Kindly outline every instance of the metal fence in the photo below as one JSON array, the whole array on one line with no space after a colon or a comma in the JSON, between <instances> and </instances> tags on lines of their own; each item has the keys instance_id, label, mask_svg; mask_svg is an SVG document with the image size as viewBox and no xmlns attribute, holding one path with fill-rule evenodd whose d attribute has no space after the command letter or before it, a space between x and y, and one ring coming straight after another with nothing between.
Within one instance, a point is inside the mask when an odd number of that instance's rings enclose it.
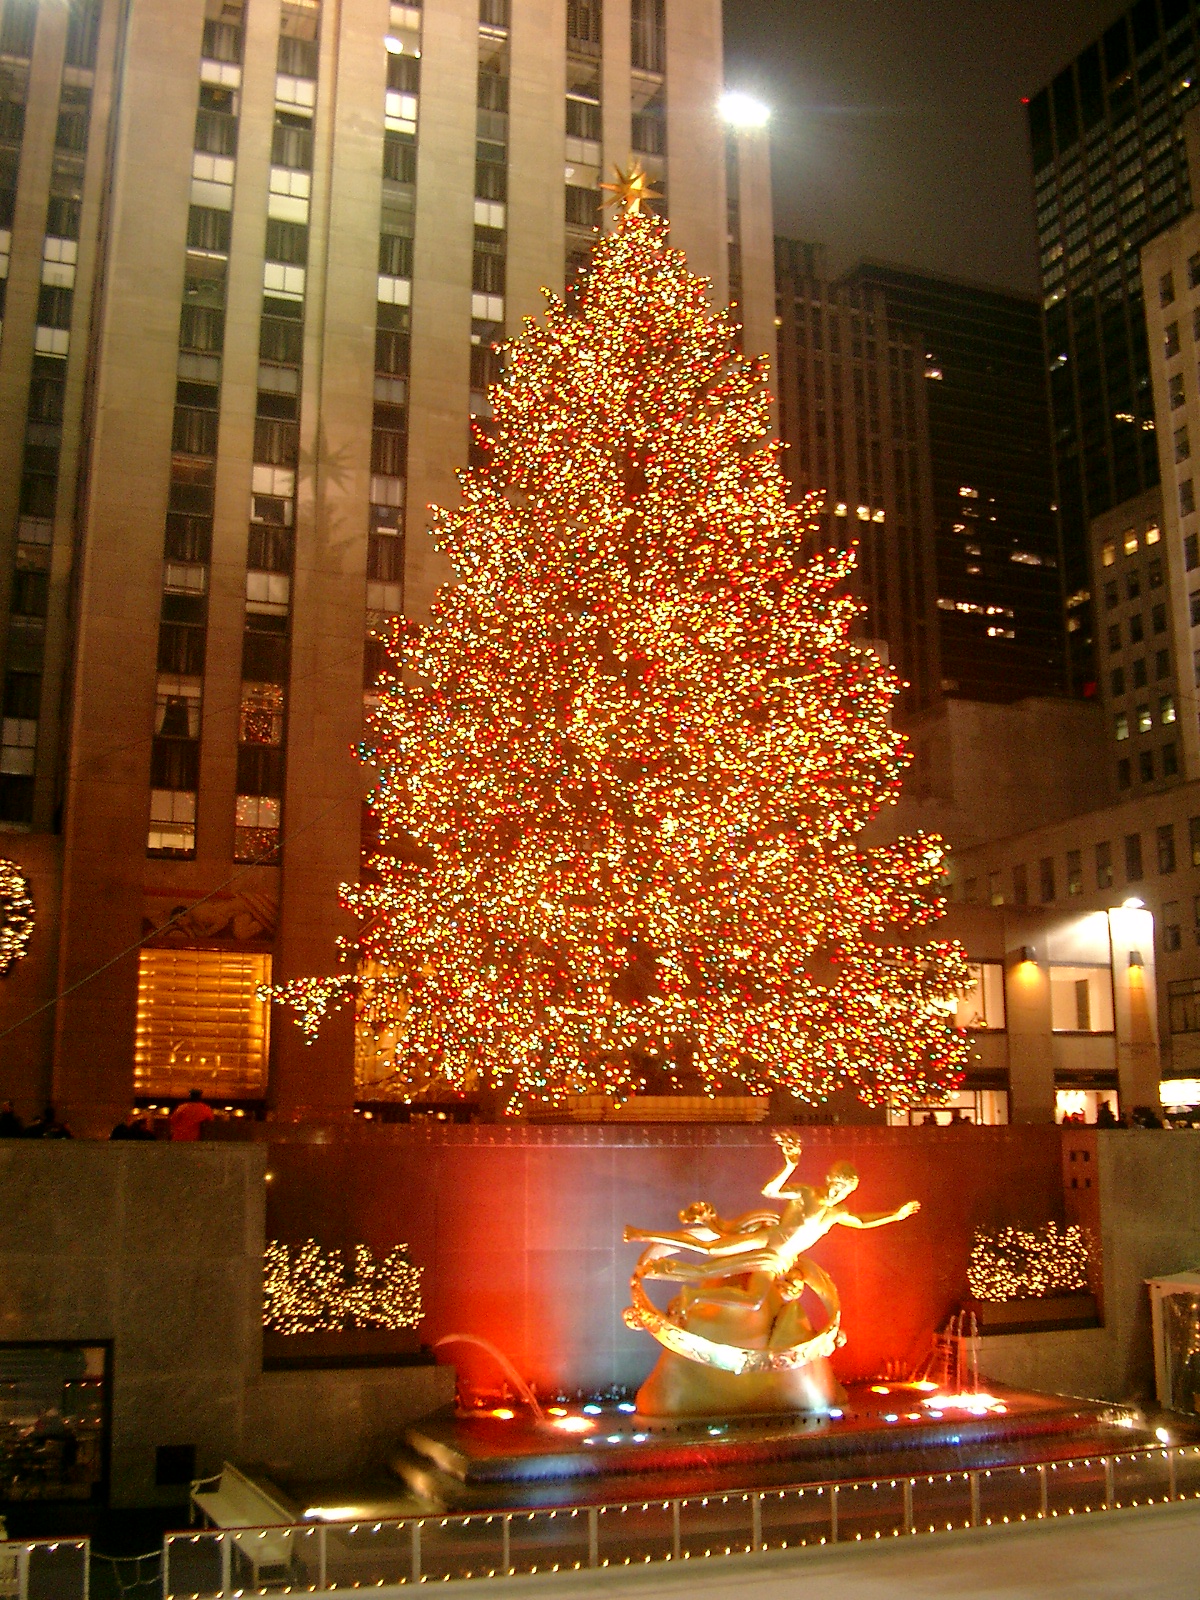
<instances>
[{"instance_id":1,"label":"metal fence","mask_svg":"<svg viewBox=\"0 0 1200 1600\"><path fill-rule=\"evenodd\" d=\"M90 1550L87 1538L8 1540L0 1544L0 1600L88 1600Z\"/></svg>"},{"instance_id":2,"label":"metal fence","mask_svg":"<svg viewBox=\"0 0 1200 1600\"><path fill-rule=\"evenodd\" d=\"M1200 1497L1200 1446L1167 1446L1046 1463L624 1502L599 1506L305 1524L252 1529L194 1530L166 1535L163 1556L163 1600L213 1600L238 1594L361 1588L626 1566L831 1544L874 1541L951 1530L1080 1515Z\"/></svg>"}]
</instances>

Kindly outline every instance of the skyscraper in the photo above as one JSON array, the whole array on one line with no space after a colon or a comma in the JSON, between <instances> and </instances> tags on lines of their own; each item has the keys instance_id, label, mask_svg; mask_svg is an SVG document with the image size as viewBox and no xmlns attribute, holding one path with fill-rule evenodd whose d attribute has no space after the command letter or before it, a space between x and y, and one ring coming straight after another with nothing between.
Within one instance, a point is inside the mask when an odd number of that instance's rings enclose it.
<instances>
[{"instance_id":1,"label":"skyscraper","mask_svg":"<svg viewBox=\"0 0 1200 1600\"><path fill-rule=\"evenodd\" d=\"M884 298L872 287L829 280L821 246L779 238L776 248L781 438L789 445L783 463L797 493L823 493L822 538L829 548L859 545L857 584L868 609L863 624L868 633L887 642L889 656L905 684L899 703L904 712L924 708L940 695L931 477L923 343L889 322Z\"/></svg>"},{"instance_id":2,"label":"skyscraper","mask_svg":"<svg viewBox=\"0 0 1200 1600\"><path fill-rule=\"evenodd\" d=\"M379 657L370 628L399 611L421 617L447 569L428 538L428 503L451 498L500 360L494 347L580 271L601 220L598 185L606 168L640 158L664 195L675 239L724 301L727 286L726 139L716 109L721 86L720 6L713 0L287 0L78 0L59 6L4 0L0 39L0 257L7 271L0 358L0 644L5 690L0 800L5 852L27 867L39 914L34 948L0 992L6 1023L58 1002L5 1042L5 1094L54 1094L66 1111L98 1118L143 1095L200 1087L287 1113L347 1111L354 1101L352 1019L339 1019L311 1051L288 1024L272 1040L257 984L337 965L337 883L358 875L363 776L351 754Z\"/></svg>"},{"instance_id":3,"label":"skyscraper","mask_svg":"<svg viewBox=\"0 0 1200 1600\"><path fill-rule=\"evenodd\" d=\"M1158 461L1139 264L1139 247L1191 205L1191 185L1182 124L1185 111L1200 98L1197 58L1199 12L1194 0L1140 0L1029 101L1028 109L1043 294L1043 309L1068 611L1072 682L1077 691L1096 681L1087 531L1093 519L1158 483Z\"/></svg>"},{"instance_id":4,"label":"skyscraper","mask_svg":"<svg viewBox=\"0 0 1200 1600\"><path fill-rule=\"evenodd\" d=\"M843 506L850 518L881 511L886 540L863 545L864 586L873 612L866 626L886 638L914 690L908 699L915 710L940 693L999 702L1064 690L1061 586L1038 308L1028 298L873 263L862 264L835 285L826 285L819 251L781 241L777 256L784 433L794 447L788 467L800 487L827 490L827 512ZM822 349L822 318L831 319Z\"/></svg>"}]
</instances>

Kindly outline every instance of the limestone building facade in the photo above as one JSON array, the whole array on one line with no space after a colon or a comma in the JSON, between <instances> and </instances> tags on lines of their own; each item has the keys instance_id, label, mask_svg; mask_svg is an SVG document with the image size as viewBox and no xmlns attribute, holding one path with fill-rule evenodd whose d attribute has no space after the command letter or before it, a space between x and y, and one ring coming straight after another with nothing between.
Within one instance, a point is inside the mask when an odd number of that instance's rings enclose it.
<instances>
[{"instance_id":1,"label":"limestone building facade","mask_svg":"<svg viewBox=\"0 0 1200 1600\"><path fill-rule=\"evenodd\" d=\"M0 845L26 872L38 915L30 952L0 985L0 1087L27 1108L52 1095L76 1126L110 1124L133 1096L180 1094L194 1080L220 1099L289 1116L348 1114L354 1100L352 1019L336 1020L311 1050L254 999L256 985L336 966L337 886L359 870L364 774L351 754L379 657L371 628L398 611L421 618L446 571L428 536L428 505L452 499L499 362L494 347L577 276L604 221L598 188L607 168L640 159L662 191L677 243L725 304L730 272L729 161L753 158L732 217L741 309L751 337L773 336L769 201L760 143L721 124L722 46L719 0L161 0L130 7L117 0L5 0L0 10L0 652L4 702L0 781Z\"/></svg>"}]
</instances>

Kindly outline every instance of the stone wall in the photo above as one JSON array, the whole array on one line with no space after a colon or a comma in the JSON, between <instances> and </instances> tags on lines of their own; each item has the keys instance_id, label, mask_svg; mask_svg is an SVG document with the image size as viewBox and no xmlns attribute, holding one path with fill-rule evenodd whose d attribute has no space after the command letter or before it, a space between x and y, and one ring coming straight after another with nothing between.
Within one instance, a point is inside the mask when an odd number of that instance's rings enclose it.
<instances>
[{"instance_id":1,"label":"stone wall","mask_svg":"<svg viewBox=\"0 0 1200 1600\"><path fill-rule=\"evenodd\" d=\"M158 1506L186 1500L186 1488L155 1485L155 1451L159 1445L195 1445L197 1473L217 1472L225 1458L263 1460L304 1479L376 1466L404 1423L453 1397L452 1369L425 1368L262 1373L262 1276L266 1150L262 1145L200 1143L193 1145L0 1141L0 1341L112 1341L111 1503L117 1506Z\"/></svg>"},{"instance_id":2,"label":"stone wall","mask_svg":"<svg viewBox=\"0 0 1200 1600\"><path fill-rule=\"evenodd\" d=\"M0 1337L9 1340L112 1340L112 1501L119 1505L151 1505L179 1498L179 1491L155 1488L155 1448L160 1445L196 1444L198 1471L212 1471L241 1448L245 1377L261 1367L261 1288L265 1151L252 1146L58 1143L0 1142Z\"/></svg>"},{"instance_id":3,"label":"stone wall","mask_svg":"<svg viewBox=\"0 0 1200 1600\"><path fill-rule=\"evenodd\" d=\"M1099 1234L1104 1326L1098 1329L994 1337L982 1340L981 1367L990 1378L1019 1386L1114 1400L1153 1398L1154 1380L1149 1298L1145 1280L1200 1266L1200 1131L1074 1131L1069 1142L1090 1153L1095 1186L1087 1191L1068 1189L1068 1201L1079 1195L1079 1220Z\"/></svg>"}]
</instances>

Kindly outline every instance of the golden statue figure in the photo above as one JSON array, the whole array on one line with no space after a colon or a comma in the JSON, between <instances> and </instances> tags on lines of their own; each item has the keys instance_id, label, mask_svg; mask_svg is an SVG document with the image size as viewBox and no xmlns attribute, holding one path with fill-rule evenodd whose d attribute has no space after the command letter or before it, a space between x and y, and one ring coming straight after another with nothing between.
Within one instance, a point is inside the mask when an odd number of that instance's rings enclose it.
<instances>
[{"instance_id":1,"label":"golden statue figure","mask_svg":"<svg viewBox=\"0 0 1200 1600\"><path fill-rule=\"evenodd\" d=\"M726 1415L742 1412L821 1412L835 1407L844 1396L828 1360L844 1341L837 1288L828 1274L805 1253L836 1225L868 1230L902 1220L920 1209L914 1200L889 1213L856 1215L844 1205L860 1181L852 1165L836 1162L820 1189L793 1180L801 1152L798 1138L788 1132L775 1135L784 1157L783 1169L760 1191L767 1198L787 1201L782 1212L764 1208L724 1220L708 1202L697 1202L680 1213L681 1231L660 1232L626 1227L623 1238L646 1244L631 1279L632 1306L623 1313L626 1325L649 1332L665 1349L637 1396L638 1411L647 1416ZM680 1292L664 1313L649 1299L646 1280L679 1284ZM824 1326L815 1330L800 1302L809 1289L825 1310ZM702 1257L697 1262L678 1258L685 1249Z\"/></svg>"}]
</instances>

